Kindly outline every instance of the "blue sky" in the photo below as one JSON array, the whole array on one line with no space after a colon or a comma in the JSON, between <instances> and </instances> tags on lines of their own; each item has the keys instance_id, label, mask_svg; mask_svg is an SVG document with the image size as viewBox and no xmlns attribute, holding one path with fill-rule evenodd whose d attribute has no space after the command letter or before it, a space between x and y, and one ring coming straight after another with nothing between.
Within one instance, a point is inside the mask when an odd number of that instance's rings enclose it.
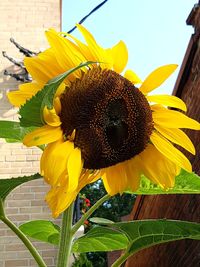
<instances>
[{"instance_id":1,"label":"blue sky","mask_svg":"<svg viewBox=\"0 0 200 267\"><path fill-rule=\"evenodd\" d=\"M128 68L132 69L143 79L153 70L158 67L166 64L175 63L180 66L182 62L190 37L193 32L192 26L187 26L185 22L190 12L197 0L170 0L166 1L156 0L120 0L108 0L107 3L93 14L83 23L95 37L99 44L105 47L111 47L121 39L125 42L129 51L129 57ZM97 5L103 0L63 0L62 30L67 31L70 29ZM179 69L178 69L161 88L156 90L155 93L171 93L174 86ZM76 29L72 34L81 37Z\"/></svg>"}]
</instances>

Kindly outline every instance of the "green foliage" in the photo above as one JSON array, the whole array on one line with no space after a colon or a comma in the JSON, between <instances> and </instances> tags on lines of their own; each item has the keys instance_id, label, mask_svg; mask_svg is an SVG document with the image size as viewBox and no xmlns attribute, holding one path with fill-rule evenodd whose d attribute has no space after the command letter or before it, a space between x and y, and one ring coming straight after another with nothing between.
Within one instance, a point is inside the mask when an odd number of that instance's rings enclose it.
<instances>
[{"instance_id":1,"label":"green foliage","mask_svg":"<svg viewBox=\"0 0 200 267\"><path fill-rule=\"evenodd\" d=\"M154 245L168 242L173 241L185 239L191 239L200 240L200 224L196 223L180 221L166 220L137 220L139 221L116 223L112 223L109 228L101 226L98 226L89 231L82 237L76 240L73 247L73 251L78 252L106 251L109 251L122 249L126 249L129 256L135 253L140 250Z\"/></svg>"},{"instance_id":2,"label":"green foliage","mask_svg":"<svg viewBox=\"0 0 200 267\"><path fill-rule=\"evenodd\" d=\"M182 221L168 220L140 220L142 221L137 221L121 223L111 224L112 228L117 229L126 234L127 238L129 239L128 250L129 255L133 254L142 249L158 244L165 243L171 241L186 239L191 239L200 240L200 223L195 223Z\"/></svg>"},{"instance_id":3,"label":"green foliage","mask_svg":"<svg viewBox=\"0 0 200 267\"><path fill-rule=\"evenodd\" d=\"M131 211L133 207L133 204L135 200L135 195L127 194L123 194L122 196L118 195L115 196L111 198L107 201L101 206L93 213L93 218L89 219L90 222L94 223L103 224L102 222L102 216L104 220L115 221L121 221L121 217L130 214ZM102 180L98 180L98 181L92 184L87 185L81 192L82 193L90 200L91 205L94 205L98 199L102 198L106 193L105 189L103 185ZM91 253L87 253L87 256L90 261L92 261L94 267L106 267L107 265L107 257L106 253L98 252L89 252ZM101 221L97 221L95 218L101 219ZM86 228L87 232L89 228ZM106 222L107 225L107 221Z\"/></svg>"},{"instance_id":4,"label":"green foliage","mask_svg":"<svg viewBox=\"0 0 200 267\"><path fill-rule=\"evenodd\" d=\"M88 252L90 253L86 253L87 257L92 263L92 267L106 267L108 266L107 261L107 254L106 252L102 252L94 253Z\"/></svg>"},{"instance_id":5,"label":"green foliage","mask_svg":"<svg viewBox=\"0 0 200 267\"><path fill-rule=\"evenodd\" d=\"M21 107L19 112L20 116L21 116L20 121L21 126L34 126L39 127L44 125L45 124L43 118L43 110L46 105L50 110L53 106L53 100L57 89L66 78L68 76L75 71L81 68L89 65L94 63L96 62L87 61L89 62L82 63L76 67L69 70L48 81L48 83L35 95L29 100Z\"/></svg>"},{"instance_id":6,"label":"green foliage","mask_svg":"<svg viewBox=\"0 0 200 267\"><path fill-rule=\"evenodd\" d=\"M5 138L7 142L22 142L23 139L26 134L34 130L36 128L34 127L22 127L19 122L11 121L0 121L0 138Z\"/></svg>"},{"instance_id":7,"label":"green foliage","mask_svg":"<svg viewBox=\"0 0 200 267\"><path fill-rule=\"evenodd\" d=\"M87 256L85 255L87 254L82 253L80 254L79 254L77 258L76 257L74 264L73 262L72 267L93 267L92 262L88 260Z\"/></svg>"},{"instance_id":8,"label":"green foliage","mask_svg":"<svg viewBox=\"0 0 200 267\"><path fill-rule=\"evenodd\" d=\"M93 213L93 216L96 217L104 218L113 221L121 221L121 217L130 214L131 211L135 200L135 195L127 194L120 195L118 194L107 201ZM81 192L83 194L90 200L92 206L93 205L94 205L98 199L102 198L106 193L105 189L101 180L98 180L96 183L90 184L85 187Z\"/></svg>"},{"instance_id":9,"label":"green foliage","mask_svg":"<svg viewBox=\"0 0 200 267\"><path fill-rule=\"evenodd\" d=\"M1 179L0 182L0 197L3 201L5 199L10 192L18 186L22 184L30 181L33 180L41 178L40 174L38 173L33 175L20 177L15 178Z\"/></svg>"},{"instance_id":10,"label":"green foliage","mask_svg":"<svg viewBox=\"0 0 200 267\"><path fill-rule=\"evenodd\" d=\"M160 186L153 184L150 180L143 176L142 176L139 189L135 192L130 192L132 195L132 193L140 195L145 195L164 194L199 194L200 192L200 177L194 173L189 173L185 170L181 170L181 172L175 179L175 185L174 187L167 190L163 190Z\"/></svg>"},{"instance_id":11,"label":"green foliage","mask_svg":"<svg viewBox=\"0 0 200 267\"><path fill-rule=\"evenodd\" d=\"M98 253L82 253L77 257L75 261L72 265L72 267L107 267L107 260L106 255L108 255L104 252L100 252Z\"/></svg>"},{"instance_id":12,"label":"green foliage","mask_svg":"<svg viewBox=\"0 0 200 267\"><path fill-rule=\"evenodd\" d=\"M30 237L35 239L38 240L52 244L57 245L59 244L59 236L60 230L59 226L54 224L50 221L42 220L38 220L34 221L30 221L21 225L20 225L19 229L25 234Z\"/></svg>"},{"instance_id":13,"label":"green foliage","mask_svg":"<svg viewBox=\"0 0 200 267\"><path fill-rule=\"evenodd\" d=\"M101 226L102 227L98 226L93 228L82 237L81 237L74 242L73 247L73 252L78 252L82 253L82 252L103 251L112 251L126 248L128 243L128 239L127 239L126 235L117 230L113 230L113 229Z\"/></svg>"}]
</instances>

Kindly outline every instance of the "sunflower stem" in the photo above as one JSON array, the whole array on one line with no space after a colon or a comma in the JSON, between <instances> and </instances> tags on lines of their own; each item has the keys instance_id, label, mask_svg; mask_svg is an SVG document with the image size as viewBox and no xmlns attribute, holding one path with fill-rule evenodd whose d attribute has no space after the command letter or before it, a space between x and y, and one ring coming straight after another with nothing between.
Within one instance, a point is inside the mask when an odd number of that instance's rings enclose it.
<instances>
[{"instance_id":1,"label":"sunflower stem","mask_svg":"<svg viewBox=\"0 0 200 267\"><path fill-rule=\"evenodd\" d=\"M126 260L130 255L126 252L120 256L111 266L112 267L120 267Z\"/></svg>"},{"instance_id":2,"label":"sunflower stem","mask_svg":"<svg viewBox=\"0 0 200 267\"><path fill-rule=\"evenodd\" d=\"M32 244L30 241L18 227L11 221L7 218L5 214L3 205L5 204L3 202L0 198L0 219L16 234L21 240L27 248L32 255L35 260L37 263L39 267L47 267L47 266L40 255L36 249Z\"/></svg>"},{"instance_id":3,"label":"sunflower stem","mask_svg":"<svg viewBox=\"0 0 200 267\"><path fill-rule=\"evenodd\" d=\"M57 267L67 267L69 266L69 262L71 251L73 237L72 228L73 213L73 209L74 203L72 203L69 207L68 209L63 212L61 229L60 236L59 250L58 254L58 258Z\"/></svg>"},{"instance_id":4,"label":"sunflower stem","mask_svg":"<svg viewBox=\"0 0 200 267\"><path fill-rule=\"evenodd\" d=\"M111 197L107 194L104 196L95 203L81 218L72 228L72 234L74 235L78 230L91 215L98 207L102 205L105 201L109 199Z\"/></svg>"}]
</instances>

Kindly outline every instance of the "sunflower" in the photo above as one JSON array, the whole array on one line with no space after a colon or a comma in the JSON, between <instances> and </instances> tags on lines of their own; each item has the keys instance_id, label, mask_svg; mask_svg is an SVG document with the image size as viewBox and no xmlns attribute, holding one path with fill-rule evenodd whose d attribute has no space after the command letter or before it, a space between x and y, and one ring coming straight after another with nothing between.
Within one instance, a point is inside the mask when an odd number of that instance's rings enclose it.
<instances>
[{"instance_id":1,"label":"sunflower","mask_svg":"<svg viewBox=\"0 0 200 267\"><path fill-rule=\"evenodd\" d=\"M191 141L180 128L187 128L200 130L200 124L184 114L186 107L185 102L174 96L148 94L161 85L175 70L177 66L173 64L160 67L154 71L142 82L132 70L127 70L122 75L128 59L128 53L125 44L121 41L110 49L103 49L95 40L93 36L81 25L76 26L85 39L85 43L68 34L64 36L52 29L46 32L46 37L51 47L33 58L25 58L25 65L34 82L20 85L19 90L8 94L9 101L16 106L21 106L45 85L52 78L87 61L100 62L77 70L70 74L59 87L54 98L54 105L53 109L44 108L43 113L45 125L26 135L23 142L26 146L33 146L46 145L41 158L41 173L45 180L51 187L46 199L55 218L72 203L81 189L87 184L95 181L101 177L108 194L113 195L128 190L136 191L139 186L141 173L145 175L155 183L166 189L174 186L175 176L179 174L181 167L191 173L192 169L190 162L173 144L177 144L195 155L195 149ZM136 87L136 83L142 86Z\"/></svg>"}]
</instances>

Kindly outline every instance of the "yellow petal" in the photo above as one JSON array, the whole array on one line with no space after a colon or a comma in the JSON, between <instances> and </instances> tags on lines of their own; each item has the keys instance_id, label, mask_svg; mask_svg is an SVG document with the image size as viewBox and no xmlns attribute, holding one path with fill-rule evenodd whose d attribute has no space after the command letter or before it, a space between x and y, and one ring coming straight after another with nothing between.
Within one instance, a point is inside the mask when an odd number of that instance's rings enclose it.
<instances>
[{"instance_id":1,"label":"yellow petal","mask_svg":"<svg viewBox=\"0 0 200 267\"><path fill-rule=\"evenodd\" d=\"M41 127L26 135L23 140L23 144L29 147L33 146L37 146L45 144L51 143L62 138L63 134L63 133L60 127L53 127L48 125L44 125L46 126Z\"/></svg>"},{"instance_id":2,"label":"yellow petal","mask_svg":"<svg viewBox=\"0 0 200 267\"><path fill-rule=\"evenodd\" d=\"M48 169L48 159L49 159L51 154L54 149L61 141L59 140L60 141L56 141L47 145L44 150L40 159L40 174L44 177L46 182L49 183L49 179L47 175L46 176L46 172Z\"/></svg>"},{"instance_id":3,"label":"yellow petal","mask_svg":"<svg viewBox=\"0 0 200 267\"><path fill-rule=\"evenodd\" d=\"M65 78L65 81L60 84L56 92L55 97L60 97L60 96L64 91L66 87L66 84L67 80Z\"/></svg>"},{"instance_id":4,"label":"yellow petal","mask_svg":"<svg viewBox=\"0 0 200 267\"><path fill-rule=\"evenodd\" d=\"M53 126L60 126L61 124L60 118L57 114L55 108L49 109L48 110L47 106L45 106L43 112L43 116L44 120L48 125Z\"/></svg>"},{"instance_id":5,"label":"yellow petal","mask_svg":"<svg viewBox=\"0 0 200 267\"><path fill-rule=\"evenodd\" d=\"M45 149L41 158L41 172L42 174L48 182L50 184L53 186L56 185L61 178L60 177L64 174L62 173L67 173L67 163L70 155L74 149L74 146L72 142L67 141L65 142L61 141L57 141L48 145Z\"/></svg>"},{"instance_id":6,"label":"yellow petal","mask_svg":"<svg viewBox=\"0 0 200 267\"><path fill-rule=\"evenodd\" d=\"M125 165L122 163L110 167L106 168L105 167L102 177L105 188L109 195L114 195L118 193L121 193L127 189L127 177L125 169Z\"/></svg>"},{"instance_id":7,"label":"yellow petal","mask_svg":"<svg viewBox=\"0 0 200 267\"><path fill-rule=\"evenodd\" d=\"M112 56L111 49L104 49L99 45L98 45L96 41L92 35L83 25L77 24L76 26L83 36L87 44L91 54L95 61L100 62L100 65L102 69L108 68L107 69L111 68L113 62Z\"/></svg>"},{"instance_id":8,"label":"yellow petal","mask_svg":"<svg viewBox=\"0 0 200 267\"><path fill-rule=\"evenodd\" d=\"M84 57L79 51L76 47L74 43L73 43L69 40L61 36L55 31L54 30L50 30L46 32L46 36L50 45L54 52L58 63L62 69L64 71L63 72L69 69L73 68L77 66L82 62L86 61ZM77 70L70 75L77 78L81 77L81 70Z\"/></svg>"},{"instance_id":9,"label":"yellow petal","mask_svg":"<svg viewBox=\"0 0 200 267\"><path fill-rule=\"evenodd\" d=\"M154 125L155 129L161 133L164 137L168 139L172 142L181 146L190 152L190 153L195 154L195 148L188 136L182 131L183 130L172 128L174 129L169 128L165 128L157 125Z\"/></svg>"},{"instance_id":10,"label":"yellow petal","mask_svg":"<svg viewBox=\"0 0 200 267\"><path fill-rule=\"evenodd\" d=\"M63 176L61 181L62 181L57 194L57 201L55 206L55 202L52 201L54 200L50 200L53 205L53 211L54 217L56 217L62 212L68 208L70 204L74 201L76 197L82 188L88 184L91 183L92 178L90 174L88 173L91 171L87 170L81 175L79 180L77 189L73 191L72 192L70 187L69 189L69 182L67 176Z\"/></svg>"},{"instance_id":11,"label":"yellow petal","mask_svg":"<svg viewBox=\"0 0 200 267\"><path fill-rule=\"evenodd\" d=\"M124 77L130 81L134 84L142 83L142 80L140 79L136 73L131 70L126 70L125 75L124 73Z\"/></svg>"},{"instance_id":12,"label":"yellow petal","mask_svg":"<svg viewBox=\"0 0 200 267\"><path fill-rule=\"evenodd\" d=\"M155 111L152 113L154 123L161 126L169 128L187 128L196 130L200 130L200 123L195 120L188 117L180 112L172 110L165 109L161 110Z\"/></svg>"},{"instance_id":13,"label":"yellow petal","mask_svg":"<svg viewBox=\"0 0 200 267\"><path fill-rule=\"evenodd\" d=\"M38 56L30 58L31 57L27 57L24 59L24 63L26 68L31 75L33 79L40 83L44 85L45 84L51 79L67 70L65 69L63 70L59 65L57 61L55 56L54 51L51 47L38 55Z\"/></svg>"},{"instance_id":14,"label":"yellow petal","mask_svg":"<svg viewBox=\"0 0 200 267\"><path fill-rule=\"evenodd\" d=\"M80 31L84 38L88 46L89 47L94 59L97 60L101 61L102 57L101 53L101 49L92 35L84 26L80 24L76 24L77 27L79 31Z\"/></svg>"},{"instance_id":15,"label":"yellow petal","mask_svg":"<svg viewBox=\"0 0 200 267\"><path fill-rule=\"evenodd\" d=\"M154 111L158 112L159 111L166 111L169 109L165 109L167 108L162 105L158 104L152 104L151 106L151 110Z\"/></svg>"},{"instance_id":16,"label":"yellow petal","mask_svg":"<svg viewBox=\"0 0 200 267\"><path fill-rule=\"evenodd\" d=\"M127 166L125 166L127 178L127 182L128 186L133 192L137 190L139 186L140 182L140 177L142 173L142 167L140 163L140 160L138 156L135 156L135 157L123 163Z\"/></svg>"},{"instance_id":17,"label":"yellow petal","mask_svg":"<svg viewBox=\"0 0 200 267\"><path fill-rule=\"evenodd\" d=\"M72 192L69 194L67 190L68 190L67 183L68 185L68 179L66 174L65 173L62 177L61 181L59 186L56 187L52 187L52 188L48 193L46 197L46 200L52 212L53 217L56 218L65 210L66 210L75 199L77 195L77 191Z\"/></svg>"},{"instance_id":18,"label":"yellow petal","mask_svg":"<svg viewBox=\"0 0 200 267\"><path fill-rule=\"evenodd\" d=\"M170 188L174 186L175 180L175 176L179 174L181 168L177 168L176 164L167 158L154 147L153 145L149 144L143 152L139 154L139 158L141 159L141 165L143 165L143 174L148 178L154 183L159 185L163 188Z\"/></svg>"},{"instance_id":19,"label":"yellow petal","mask_svg":"<svg viewBox=\"0 0 200 267\"><path fill-rule=\"evenodd\" d=\"M46 197L46 201L47 201L49 206L52 211L53 217L58 217L60 213L61 213L68 208L70 204L74 201L77 195L84 186L92 182L96 177L97 180L100 176L100 171L95 171L91 176L90 171L91 170L85 170L81 176L80 176L77 189L73 191L72 192L70 187L69 189L69 182L68 175L64 174L62 176L60 179L60 183L59 185L52 188L49 192Z\"/></svg>"},{"instance_id":20,"label":"yellow petal","mask_svg":"<svg viewBox=\"0 0 200 267\"><path fill-rule=\"evenodd\" d=\"M63 190L65 189L63 187L62 190L59 192L58 197L58 202L55 210L53 214L53 217L56 218L69 207L76 198L78 194L78 193L79 192L75 191L69 193Z\"/></svg>"},{"instance_id":21,"label":"yellow petal","mask_svg":"<svg viewBox=\"0 0 200 267\"><path fill-rule=\"evenodd\" d=\"M57 114L60 114L61 110L61 105L60 98L59 97L55 97L54 100L54 107Z\"/></svg>"},{"instance_id":22,"label":"yellow petal","mask_svg":"<svg viewBox=\"0 0 200 267\"><path fill-rule=\"evenodd\" d=\"M80 177L79 181L78 188L77 190L79 191L85 186L88 184L92 183L98 180L101 176L101 171L99 170L95 171L92 173L91 174L91 170L85 170L85 171Z\"/></svg>"},{"instance_id":23,"label":"yellow petal","mask_svg":"<svg viewBox=\"0 0 200 267\"><path fill-rule=\"evenodd\" d=\"M76 190L78 186L78 182L83 168L83 161L81 157L81 151L79 148L75 148L71 153L68 160L67 164L67 168L69 179L68 189L70 192Z\"/></svg>"},{"instance_id":24,"label":"yellow petal","mask_svg":"<svg viewBox=\"0 0 200 267\"><path fill-rule=\"evenodd\" d=\"M141 86L140 89L144 94L146 94L150 92L161 85L176 69L177 67L177 65L173 64L169 64L171 65L166 65L158 68L151 73L145 80Z\"/></svg>"},{"instance_id":25,"label":"yellow petal","mask_svg":"<svg viewBox=\"0 0 200 267\"><path fill-rule=\"evenodd\" d=\"M86 45L76 38L74 36L67 34L67 36L71 38L71 39L75 41L79 48L81 53L82 53L87 61L96 61L97 59L91 52L91 51L87 45Z\"/></svg>"},{"instance_id":26,"label":"yellow petal","mask_svg":"<svg viewBox=\"0 0 200 267\"><path fill-rule=\"evenodd\" d=\"M186 112L187 110L187 108L185 104L182 100L175 96L165 95L152 95L150 96L146 96L147 100L150 102L152 102L166 106L171 107L177 108Z\"/></svg>"},{"instance_id":27,"label":"yellow petal","mask_svg":"<svg viewBox=\"0 0 200 267\"><path fill-rule=\"evenodd\" d=\"M26 103L27 99L28 100L40 90L41 88L38 84L33 82L34 83L26 83L19 86L19 90L9 92L8 94L7 92L7 96L8 98L10 103L15 106L18 107Z\"/></svg>"},{"instance_id":28,"label":"yellow petal","mask_svg":"<svg viewBox=\"0 0 200 267\"><path fill-rule=\"evenodd\" d=\"M47 203L52 212L52 217L56 218L58 215L56 217L55 211L57 203L57 191L59 191L54 188L51 188L51 189L47 194L45 198L45 200Z\"/></svg>"},{"instance_id":29,"label":"yellow petal","mask_svg":"<svg viewBox=\"0 0 200 267\"><path fill-rule=\"evenodd\" d=\"M153 132L150 138L151 141L158 150L166 157L170 160L174 162L175 164L189 172L193 171L192 170L191 164L187 158L177 149L166 139L159 134L160 133Z\"/></svg>"},{"instance_id":30,"label":"yellow petal","mask_svg":"<svg viewBox=\"0 0 200 267\"><path fill-rule=\"evenodd\" d=\"M113 62L114 60L113 68L117 73L121 73L124 69L127 64L128 58L128 51L126 46L124 42L122 41L121 41L113 47L112 48L112 52Z\"/></svg>"}]
</instances>

